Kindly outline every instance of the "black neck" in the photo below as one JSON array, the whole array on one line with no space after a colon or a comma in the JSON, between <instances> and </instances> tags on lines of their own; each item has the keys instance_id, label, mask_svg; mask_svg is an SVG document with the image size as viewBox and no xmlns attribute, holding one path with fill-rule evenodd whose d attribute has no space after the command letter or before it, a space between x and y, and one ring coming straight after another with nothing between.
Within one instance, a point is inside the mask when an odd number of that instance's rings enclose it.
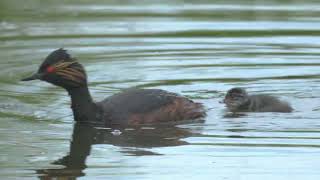
<instances>
[{"instance_id":1,"label":"black neck","mask_svg":"<svg viewBox=\"0 0 320 180\"><path fill-rule=\"evenodd\" d=\"M67 90L68 92L71 97L71 107L73 111L75 121L85 121L87 122L90 121L94 121L98 120L96 119L98 111L96 105L93 101L91 97L90 93L87 86L83 86L83 87L68 89Z\"/></svg>"}]
</instances>

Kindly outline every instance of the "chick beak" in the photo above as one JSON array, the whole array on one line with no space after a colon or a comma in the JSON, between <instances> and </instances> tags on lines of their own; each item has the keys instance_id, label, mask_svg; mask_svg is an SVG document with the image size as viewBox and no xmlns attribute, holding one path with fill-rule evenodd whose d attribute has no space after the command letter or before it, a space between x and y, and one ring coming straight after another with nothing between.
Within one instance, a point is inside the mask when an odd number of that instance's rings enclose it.
<instances>
[{"instance_id":1,"label":"chick beak","mask_svg":"<svg viewBox=\"0 0 320 180\"><path fill-rule=\"evenodd\" d=\"M219 103L222 104L226 103L226 100L224 99L222 100L220 100Z\"/></svg>"}]
</instances>

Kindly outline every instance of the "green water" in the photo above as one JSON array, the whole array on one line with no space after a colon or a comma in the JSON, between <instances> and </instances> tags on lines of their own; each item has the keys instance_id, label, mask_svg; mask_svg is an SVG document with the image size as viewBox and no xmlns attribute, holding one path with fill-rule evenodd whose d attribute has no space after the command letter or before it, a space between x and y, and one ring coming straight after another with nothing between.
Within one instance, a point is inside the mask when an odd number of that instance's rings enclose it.
<instances>
[{"instance_id":1,"label":"green water","mask_svg":"<svg viewBox=\"0 0 320 180\"><path fill-rule=\"evenodd\" d=\"M320 2L287 0L257 1L232 0L226 1L110 1L86 0L76 1L32 0L26 1L10 0L1 0L0 5L0 179L34 179L50 177L72 177L82 179L235 179L314 179L319 180L320 131L319 129L320 93ZM95 100L100 100L129 87L158 88L181 94L205 105L209 111L204 124L192 124L175 127L124 131L120 136L113 135L109 129L98 129L90 127L74 126L69 97L62 89L40 81L20 82L19 79L34 72L47 54L60 47L64 47L85 66L89 77L90 90ZM249 92L272 94L291 103L295 111L289 114L273 113L251 113L238 117L227 116L223 105L219 103L228 89L235 86L246 87Z\"/></svg>"}]
</instances>

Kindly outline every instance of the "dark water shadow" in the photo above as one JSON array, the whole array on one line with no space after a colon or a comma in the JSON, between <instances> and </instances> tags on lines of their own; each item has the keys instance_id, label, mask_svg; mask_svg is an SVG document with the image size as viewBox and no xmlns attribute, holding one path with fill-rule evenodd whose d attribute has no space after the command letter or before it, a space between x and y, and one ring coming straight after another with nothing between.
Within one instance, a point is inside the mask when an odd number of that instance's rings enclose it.
<instances>
[{"instance_id":1,"label":"dark water shadow","mask_svg":"<svg viewBox=\"0 0 320 180\"><path fill-rule=\"evenodd\" d=\"M136 156L157 155L162 155L142 148L178 146L188 144L188 143L180 139L188 137L194 134L186 129L173 126L161 126L145 128L141 127L132 129L120 129L120 131L116 130L101 128L86 124L76 123L73 130L72 140L70 143L70 149L69 154L53 162L54 165L62 165L65 167L61 169L43 169L35 170L39 178L43 180L62 178L65 179L75 179L78 177L85 176L84 170L86 169L86 160L90 153L92 145L99 144L111 144L111 145L123 147L120 152L124 153L126 155Z\"/></svg>"},{"instance_id":2,"label":"dark water shadow","mask_svg":"<svg viewBox=\"0 0 320 180\"><path fill-rule=\"evenodd\" d=\"M245 117L248 115L246 113L242 112L226 112L223 117L226 118L238 118Z\"/></svg>"}]
</instances>

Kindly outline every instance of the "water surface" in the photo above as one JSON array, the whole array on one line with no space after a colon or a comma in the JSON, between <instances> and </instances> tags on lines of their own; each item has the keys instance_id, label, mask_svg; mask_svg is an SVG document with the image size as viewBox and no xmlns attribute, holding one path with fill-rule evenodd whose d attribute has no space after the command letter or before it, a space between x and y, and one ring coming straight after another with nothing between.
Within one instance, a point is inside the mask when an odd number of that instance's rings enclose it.
<instances>
[{"instance_id":1,"label":"water surface","mask_svg":"<svg viewBox=\"0 0 320 180\"><path fill-rule=\"evenodd\" d=\"M176 178L205 179L319 179L320 147L319 113L320 109L320 51L320 3L315 1L295 1L291 0L255 1L190 1L111 1L107 2L95 1L42 1L32 0L27 2L2 0L0 4L0 173L0 179L32 179L61 176L88 179L172 179ZM111 134L113 130L74 125L69 98L62 89L40 81L20 82L19 79L35 71L46 55L58 47L64 47L83 64L88 72L91 93L95 100L99 100L130 87L153 88L160 88L187 96L195 101L203 103L209 111L204 124L193 124L174 127L148 128L137 130L127 129L118 136ZM245 87L251 93L264 93L277 96L291 103L296 110L291 114L274 113L250 113L237 117L229 116L220 102L228 89L235 86Z\"/></svg>"}]
</instances>

